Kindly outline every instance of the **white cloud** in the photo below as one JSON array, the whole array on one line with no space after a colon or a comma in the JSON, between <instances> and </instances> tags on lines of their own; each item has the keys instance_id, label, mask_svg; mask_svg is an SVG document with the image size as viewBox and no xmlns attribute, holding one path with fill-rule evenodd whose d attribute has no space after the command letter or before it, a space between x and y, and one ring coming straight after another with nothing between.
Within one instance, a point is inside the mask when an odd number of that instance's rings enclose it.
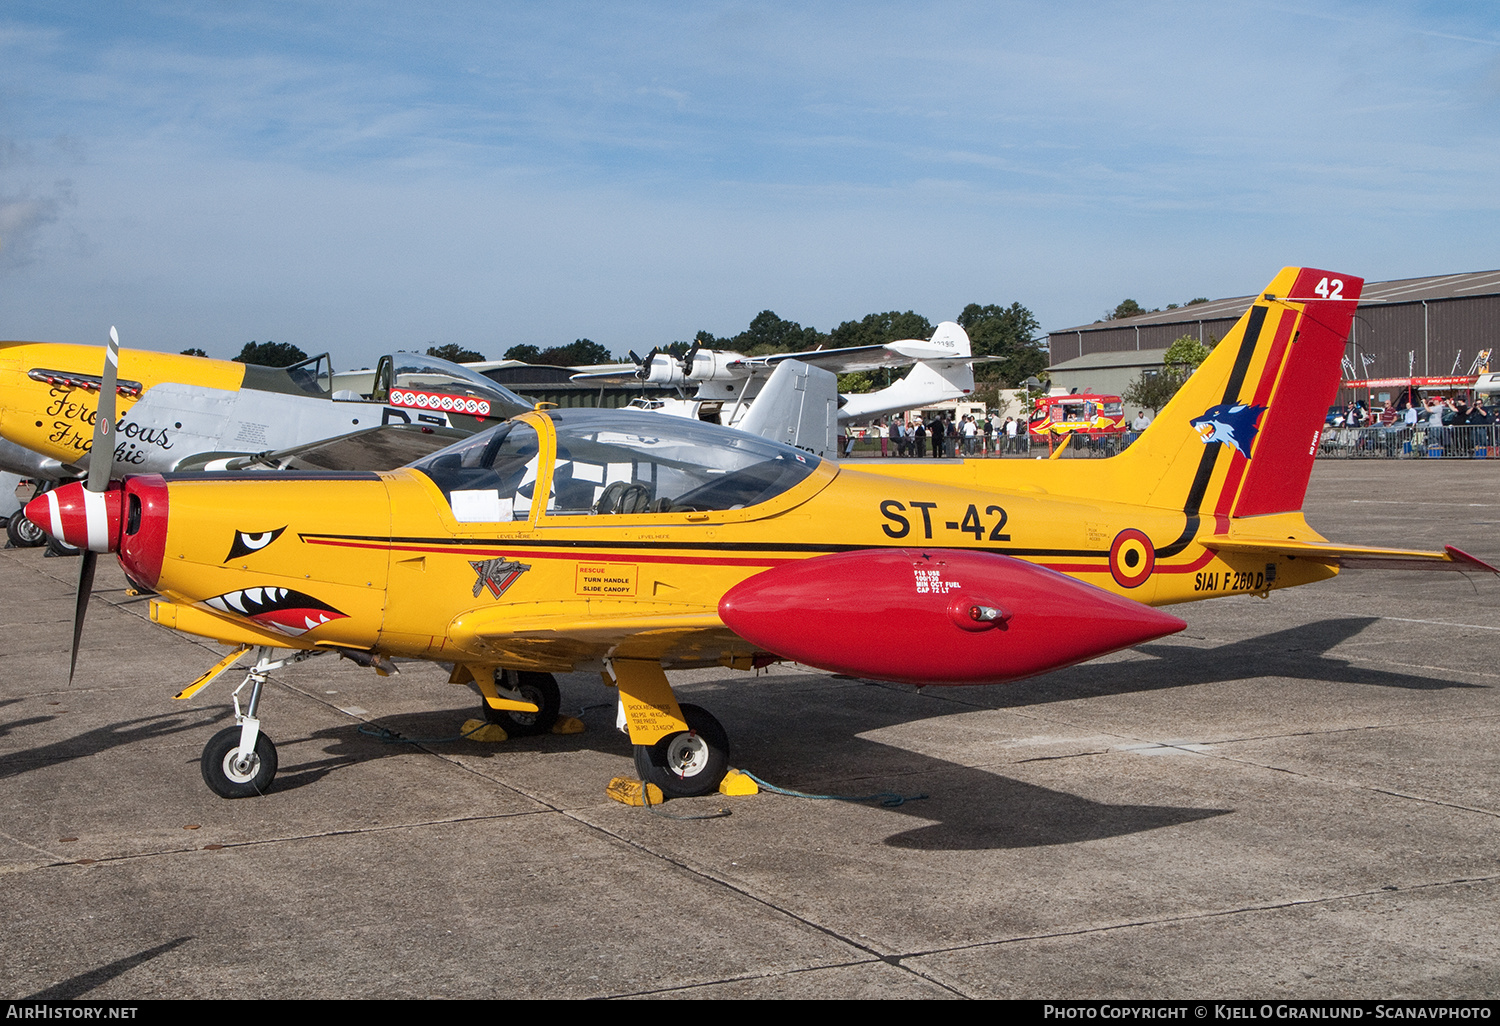
<instances>
[{"instance_id":1,"label":"white cloud","mask_svg":"<svg viewBox=\"0 0 1500 1026\"><path fill-rule=\"evenodd\" d=\"M22 265L34 259L37 238L43 227L57 220L61 204L57 197L36 198L25 196L0 196L0 270Z\"/></svg>"}]
</instances>

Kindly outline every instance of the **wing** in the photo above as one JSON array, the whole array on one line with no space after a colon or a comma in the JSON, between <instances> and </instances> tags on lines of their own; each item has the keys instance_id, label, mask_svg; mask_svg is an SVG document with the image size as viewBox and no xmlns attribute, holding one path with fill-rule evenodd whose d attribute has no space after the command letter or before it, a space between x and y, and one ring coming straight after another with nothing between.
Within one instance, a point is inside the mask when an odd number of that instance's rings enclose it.
<instances>
[{"instance_id":1,"label":"wing","mask_svg":"<svg viewBox=\"0 0 1500 1026\"><path fill-rule=\"evenodd\" d=\"M219 454L207 453L187 458L176 468L180 471L317 470L377 471L403 466L469 436L470 432L454 428L409 424L388 424L279 450L226 458Z\"/></svg>"},{"instance_id":2,"label":"wing","mask_svg":"<svg viewBox=\"0 0 1500 1026\"><path fill-rule=\"evenodd\" d=\"M640 368L634 364L630 364L603 371L583 372L570 375L569 381L588 381L593 380L604 381L621 380L638 378Z\"/></svg>"},{"instance_id":3,"label":"wing","mask_svg":"<svg viewBox=\"0 0 1500 1026\"><path fill-rule=\"evenodd\" d=\"M755 649L725 626L715 609L643 611L637 606L624 606L612 611L599 602L563 601L538 604L538 610L519 617L513 607L503 606L472 611L455 619L449 628L449 644L458 650L471 652L512 665L524 663L538 669L570 669L580 663L607 657L658 660L669 666L711 665L729 660L749 659Z\"/></svg>"},{"instance_id":4,"label":"wing","mask_svg":"<svg viewBox=\"0 0 1500 1026\"><path fill-rule=\"evenodd\" d=\"M782 362L794 359L841 374L881 368L902 368L912 365L919 357L903 354L884 345L832 350L823 350L797 354L793 353L743 358L746 365L752 367L773 367ZM923 362L939 365L954 364L976 364L1002 361L1007 357L995 356L966 356L958 357L944 356L930 358L922 357ZM927 346L926 342L912 339L909 344ZM895 342L891 346L901 346L909 343Z\"/></svg>"},{"instance_id":5,"label":"wing","mask_svg":"<svg viewBox=\"0 0 1500 1026\"><path fill-rule=\"evenodd\" d=\"M875 345L796 353L777 354L743 358L746 365L753 368L773 368L780 363L790 360L795 360L837 373L843 373L909 365L913 361L882 345Z\"/></svg>"},{"instance_id":6,"label":"wing","mask_svg":"<svg viewBox=\"0 0 1500 1026\"><path fill-rule=\"evenodd\" d=\"M744 362L751 367L770 367L785 360L794 359L838 373L907 366L918 361L941 368L952 365L967 365L974 362L987 362L987 358L972 356L971 342L963 328L954 322L944 321L939 324L930 339L906 339L878 345L749 358Z\"/></svg>"},{"instance_id":7,"label":"wing","mask_svg":"<svg viewBox=\"0 0 1500 1026\"><path fill-rule=\"evenodd\" d=\"M1240 537L1232 539L1211 538L1203 540L1204 546L1214 551L1293 557L1347 569L1376 569L1478 571L1500 573L1496 568L1452 546L1445 546L1442 552L1364 546L1352 546L1323 541L1299 541L1287 539Z\"/></svg>"}]
</instances>

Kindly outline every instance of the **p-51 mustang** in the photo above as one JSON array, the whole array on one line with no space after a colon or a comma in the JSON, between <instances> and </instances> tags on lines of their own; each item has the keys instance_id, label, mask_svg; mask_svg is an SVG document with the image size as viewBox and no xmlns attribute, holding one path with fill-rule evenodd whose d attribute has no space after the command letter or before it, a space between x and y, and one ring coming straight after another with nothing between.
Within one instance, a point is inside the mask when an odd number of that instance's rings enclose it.
<instances>
[{"instance_id":1,"label":"p-51 mustang","mask_svg":"<svg viewBox=\"0 0 1500 1026\"><path fill-rule=\"evenodd\" d=\"M226 467L241 458L392 424L414 424L472 432L534 405L488 379L450 362L410 352L382 357L372 398L331 391L332 372L326 353L285 369L130 349L121 351L115 392L117 404L113 475ZM51 463L28 461L22 466L0 466L18 473L63 477L89 466L104 360L103 348L70 344L0 342L0 437ZM12 450L0 447L0 461Z\"/></svg>"},{"instance_id":2,"label":"p-51 mustang","mask_svg":"<svg viewBox=\"0 0 1500 1026\"><path fill-rule=\"evenodd\" d=\"M284 465L360 469L396 467L533 405L508 390L460 365L410 352L382 357L372 398L331 390L332 371L326 353L285 369L138 350L122 350L115 391L117 409L110 477L137 473ZM46 483L76 477L90 467L104 356L103 348L68 344L0 342L0 468ZM24 517L7 527L15 544L26 534Z\"/></svg>"},{"instance_id":3,"label":"p-51 mustang","mask_svg":"<svg viewBox=\"0 0 1500 1026\"><path fill-rule=\"evenodd\" d=\"M151 607L155 622L260 652L248 708L204 750L204 779L227 797L263 792L276 772L275 749L259 727L260 684L278 649L337 651L380 669L396 656L454 664L454 682L475 682L490 708L519 715L535 728L556 712L553 672L598 669L617 687L639 774L671 796L703 795L718 786L728 764L728 737L707 711L677 702L664 669L716 665L745 669L784 659L859 677L933 685L994 684L1049 671L1180 630L1184 621L1153 607L1231 594L1261 593L1326 579L1351 566L1494 570L1456 549L1428 552L1332 544L1307 525L1300 510L1362 279L1293 267L1281 271L1132 448L1108 460L978 462L848 468L769 440L690 420L608 410L533 411L401 469L382 473L131 477L100 495L73 484L32 502L31 515L70 541L117 553L127 575L161 594Z\"/></svg>"}]
</instances>

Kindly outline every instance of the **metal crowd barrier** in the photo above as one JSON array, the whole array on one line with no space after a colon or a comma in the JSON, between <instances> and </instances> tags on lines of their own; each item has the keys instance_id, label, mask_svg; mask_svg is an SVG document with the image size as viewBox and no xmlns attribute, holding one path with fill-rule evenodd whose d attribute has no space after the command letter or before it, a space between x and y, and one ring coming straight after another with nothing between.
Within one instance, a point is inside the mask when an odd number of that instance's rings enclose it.
<instances>
[{"instance_id":1,"label":"metal crowd barrier","mask_svg":"<svg viewBox=\"0 0 1500 1026\"><path fill-rule=\"evenodd\" d=\"M1422 425L1412 428L1404 426L1352 428L1326 428L1322 434L1317 455L1321 458L1447 458L1500 459L1500 424L1433 427Z\"/></svg>"},{"instance_id":2,"label":"metal crowd barrier","mask_svg":"<svg viewBox=\"0 0 1500 1026\"><path fill-rule=\"evenodd\" d=\"M1359 459L1395 458L1500 459L1500 424L1484 425L1459 425L1434 428L1426 425L1410 428L1404 426L1352 428L1327 428L1322 432L1317 453L1318 458ZM1081 435L1071 439L1059 458L1103 458L1115 455L1129 447L1139 434L1133 431L1120 435L1088 437ZM991 457L1031 457L1048 455L1047 447L1018 437L1010 447L1003 438L993 441L985 455ZM878 438L856 439L855 457L880 456ZM965 453L960 439L948 444L948 458L963 458ZM898 455L896 441L890 440L887 447L890 456ZM930 440L924 439L924 457L930 456ZM975 458L980 454L976 445Z\"/></svg>"}]
</instances>

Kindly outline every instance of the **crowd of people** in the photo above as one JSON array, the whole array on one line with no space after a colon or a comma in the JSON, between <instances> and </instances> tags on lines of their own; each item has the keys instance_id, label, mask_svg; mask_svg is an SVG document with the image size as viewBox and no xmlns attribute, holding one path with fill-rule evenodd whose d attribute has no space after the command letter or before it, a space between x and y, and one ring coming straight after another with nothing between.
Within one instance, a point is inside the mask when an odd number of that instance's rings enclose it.
<instances>
[{"instance_id":1,"label":"crowd of people","mask_svg":"<svg viewBox=\"0 0 1500 1026\"><path fill-rule=\"evenodd\" d=\"M1323 455L1435 455L1473 455L1500 447L1500 425L1481 395L1470 401L1460 396L1399 397L1376 405L1357 400L1329 411L1319 446ZM1033 444L1025 419L992 414L956 416L947 412L916 411L881 419L868 426L855 429L839 440L843 456L854 456L857 442L864 440L860 455L909 458L995 457L1030 454ZM1111 453L1129 446L1152 421L1143 411L1131 422L1123 437L1115 437L1108 447ZM1077 448L1100 440L1080 436Z\"/></svg>"},{"instance_id":2,"label":"crowd of people","mask_svg":"<svg viewBox=\"0 0 1500 1026\"><path fill-rule=\"evenodd\" d=\"M1467 456L1482 451L1486 456L1496 443L1494 415L1479 395L1471 402L1461 397L1430 396L1410 399L1402 395L1396 402L1386 401L1376 408L1361 401L1350 402L1341 410L1331 409L1322 435L1320 450L1324 455L1456 455Z\"/></svg>"},{"instance_id":3,"label":"crowd of people","mask_svg":"<svg viewBox=\"0 0 1500 1026\"><path fill-rule=\"evenodd\" d=\"M860 438L878 441L878 455L882 457L927 458L984 457L1023 454L1030 450L1026 422L1016 417L1001 418L998 413L986 415L963 415L956 420L948 413L915 411L909 414L880 419L859 434L851 432L841 441L844 456L853 456L856 441Z\"/></svg>"},{"instance_id":4,"label":"crowd of people","mask_svg":"<svg viewBox=\"0 0 1500 1026\"><path fill-rule=\"evenodd\" d=\"M1329 426L1357 428L1376 427L1392 427L1399 423L1406 427L1415 427L1422 424L1436 428L1466 425L1486 425L1494 423L1493 415L1484 404L1482 396L1476 397L1472 404L1460 397L1431 396L1409 402L1402 401L1400 407L1390 401L1384 402L1379 410L1372 410L1362 401L1351 401L1341 413L1333 413L1329 418Z\"/></svg>"}]
</instances>

